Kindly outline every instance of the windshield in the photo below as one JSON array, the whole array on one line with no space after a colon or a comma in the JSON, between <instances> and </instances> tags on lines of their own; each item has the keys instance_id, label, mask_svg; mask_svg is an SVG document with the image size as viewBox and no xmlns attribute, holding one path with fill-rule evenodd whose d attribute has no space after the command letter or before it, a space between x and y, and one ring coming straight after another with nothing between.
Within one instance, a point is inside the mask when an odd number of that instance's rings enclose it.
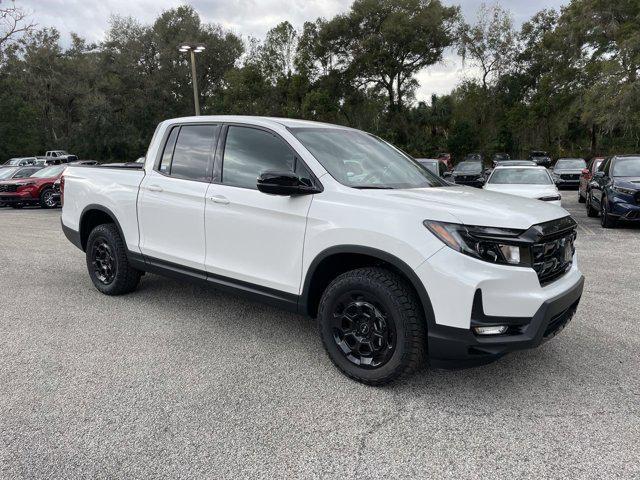
<instances>
[{"instance_id":1,"label":"windshield","mask_svg":"<svg viewBox=\"0 0 640 480\"><path fill-rule=\"evenodd\" d=\"M58 166L53 166L42 169L35 173L30 177L37 178L49 178L58 176L66 167L66 165L56 165Z\"/></svg>"},{"instance_id":2,"label":"windshield","mask_svg":"<svg viewBox=\"0 0 640 480\"><path fill-rule=\"evenodd\" d=\"M478 173L482 171L482 166L480 162L460 162L455 168L455 172L474 173Z\"/></svg>"},{"instance_id":3,"label":"windshield","mask_svg":"<svg viewBox=\"0 0 640 480\"><path fill-rule=\"evenodd\" d=\"M559 159L555 165L554 169L581 169L586 168L586 162L582 159Z\"/></svg>"},{"instance_id":4,"label":"windshield","mask_svg":"<svg viewBox=\"0 0 640 480\"><path fill-rule=\"evenodd\" d=\"M18 170L17 166L12 168L4 168L0 169L0 179L12 178L10 177Z\"/></svg>"},{"instance_id":5,"label":"windshield","mask_svg":"<svg viewBox=\"0 0 640 480\"><path fill-rule=\"evenodd\" d=\"M616 159L613 169L613 176L618 177L640 177L640 157L630 157L626 158L620 158Z\"/></svg>"},{"instance_id":6,"label":"windshield","mask_svg":"<svg viewBox=\"0 0 640 480\"><path fill-rule=\"evenodd\" d=\"M501 168L495 170L489 179L488 183L493 184L508 184L531 185L548 185L553 183L546 170L534 168L509 168L499 169Z\"/></svg>"},{"instance_id":7,"label":"windshield","mask_svg":"<svg viewBox=\"0 0 640 480\"><path fill-rule=\"evenodd\" d=\"M407 188L419 188L445 186L449 185L415 161L379 138L361 131L329 128L289 128L296 137L337 181L352 188L382 188L386 189Z\"/></svg>"}]
</instances>

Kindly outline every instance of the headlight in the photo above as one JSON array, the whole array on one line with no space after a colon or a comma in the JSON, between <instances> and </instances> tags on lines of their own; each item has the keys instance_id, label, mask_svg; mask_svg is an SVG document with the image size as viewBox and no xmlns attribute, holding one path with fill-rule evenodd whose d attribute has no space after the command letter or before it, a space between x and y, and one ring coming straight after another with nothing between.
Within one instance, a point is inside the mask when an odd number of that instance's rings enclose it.
<instances>
[{"instance_id":1,"label":"headlight","mask_svg":"<svg viewBox=\"0 0 640 480\"><path fill-rule=\"evenodd\" d=\"M612 189L619 193L629 195L634 195L636 192L636 190L626 188L617 186L612 187Z\"/></svg>"},{"instance_id":2,"label":"headlight","mask_svg":"<svg viewBox=\"0 0 640 480\"><path fill-rule=\"evenodd\" d=\"M492 263L531 267L530 249L526 246L521 246L522 241L518 238L522 231L518 230L489 227L469 226L458 224L425 220L423 223L426 228L449 247L461 253Z\"/></svg>"},{"instance_id":3,"label":"headlight","mask_svg":"<svg viewBox=\"0 0 640 480\"><path fill-rule=\"evenodd\" d=\"M548 196L540 197L539 200L544 201L557 201L561 200L561 196L559 195L550 195L552 196Z\"/></svg>"},{"instance_id":4,"label":"headlight","mask_svg":"<svg viewBox=\"0 0 640 480\"><path fill-rule=\"evenodd\" d=\"M15 184L17 185L15 186L19 187L23 187L35 185L35 183L33 182L23 182Z\"/></svg>"}]
</instances>

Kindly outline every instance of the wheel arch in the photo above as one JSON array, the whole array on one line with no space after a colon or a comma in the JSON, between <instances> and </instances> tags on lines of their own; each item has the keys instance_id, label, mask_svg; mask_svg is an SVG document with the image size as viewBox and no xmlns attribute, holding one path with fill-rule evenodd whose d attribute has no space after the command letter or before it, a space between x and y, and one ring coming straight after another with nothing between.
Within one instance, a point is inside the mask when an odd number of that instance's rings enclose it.
<instances>
[{"instance_id":1,"label":"wheel arch","mask_svg":"<svg viewBox=\"0 0 640 480\"><path fill-rule=\"evenodd\" d=\"M79 230L81 247L83 251L85 251L87 242L89 235L94 228L102 224L114 223L121 237L125 242L125 238L120 224L117 219L116 215L108 208L102 205L94 204L90 204L84 208L80 216Z\"/></svg>"},{"instance_id":2,"label":"wheel arch","mask_svg":"<svg viewBox=\"0 0 640 480\"><path fill-rule=\"evenodd\" d=\"M323 292L330 282L340 274L353 269L365 266L380 266L388 268L398 274L407 281L416 294L423 310L428 327L436 322L429 296L423 284L413 269L401 259L387 252L375 248L356 245L341 245L328 248L317 255L311 263L306 273L299 302L299 312L315 318L317 314L319 302Z\"/></svg>"}]
</instances>

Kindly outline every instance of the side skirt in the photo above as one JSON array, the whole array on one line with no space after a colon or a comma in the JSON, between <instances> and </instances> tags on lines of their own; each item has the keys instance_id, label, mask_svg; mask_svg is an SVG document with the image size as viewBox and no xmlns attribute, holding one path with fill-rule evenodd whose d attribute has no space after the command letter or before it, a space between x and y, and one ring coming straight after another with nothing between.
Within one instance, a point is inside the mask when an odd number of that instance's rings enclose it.
<instances>
[{"instance_id":1,"label":"side skirt","mask_svg":"<svg viewBox=\"0 0 640 480\"><path fill-rule=\"evenodd\" d=\"M300 296L238 280L187 267L163 260L146 256L136 252L128 251L128 258L132 267L147 272L180 280L198 283L210 286L218 290L239 295L247 299L264 303L292 312L297 312Z\"/></svg>"}]
</instances>

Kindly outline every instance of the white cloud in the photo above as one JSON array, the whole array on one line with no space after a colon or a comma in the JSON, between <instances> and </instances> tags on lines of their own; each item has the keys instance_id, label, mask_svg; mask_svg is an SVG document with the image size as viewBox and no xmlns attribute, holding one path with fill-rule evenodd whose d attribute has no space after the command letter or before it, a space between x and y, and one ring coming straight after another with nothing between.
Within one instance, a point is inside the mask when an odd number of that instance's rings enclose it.
<instances>
[{"instance_id":1,"label":"white cloud","mask_svg":"<svg viewBox=\"0 0 640 480\"><path fill-rule=\"evenodd\" d=\"M90 41L96 42L102 39L108 27L108 21L111 15L131 16L143 23L150 23L163 11L188 2L197 10L204 22L217 23L246 38L251 36L261 38L272 27L282 21L287 20L300 29L305 21L322 17L329 18L350 8L351 0L196 0L189 1L169 0L103 0L99 1L79 0L18 0L20 4L33 12L33 16L38 25L56 27L63 35L63 41L68 44L70 32L75 32ZM416 93L417 100L429 100L433 93L440 95L448 93L466 76L472 76L474 72L462 66L460 59L450 50L443 62L428 68L416 75L420 85ZM520 25L538 11L544 8L559 8L569 0L505 0L500 4L512 12L515 24ZM473 20L483 0L444 0L446 4L461 5L462 13L469 22Z\"/></svg>"}]
</instances>

